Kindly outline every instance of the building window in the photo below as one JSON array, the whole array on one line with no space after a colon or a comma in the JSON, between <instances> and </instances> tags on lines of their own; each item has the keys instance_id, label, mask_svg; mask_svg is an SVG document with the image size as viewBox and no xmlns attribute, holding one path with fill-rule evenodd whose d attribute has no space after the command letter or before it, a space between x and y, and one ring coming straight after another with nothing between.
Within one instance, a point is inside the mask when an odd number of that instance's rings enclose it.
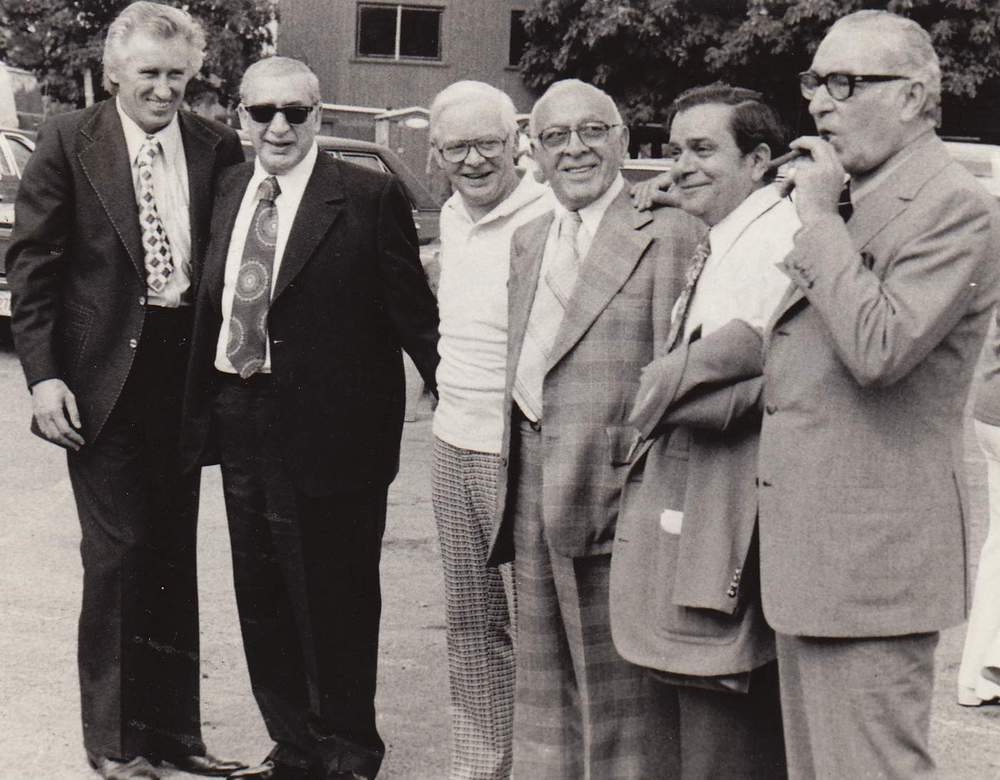
<instances>
[{"instance_id":1,"label":"building window","mask_svg":"<svg viewBox=\"0 0 1000 780\"><path fill-rule=\"evenodd\" d=\"M509 55L508 64L513 67L518 66L527 41L523 23L523 17L525 12L522 10L513 10L510 15L510 26Z\"/></svg>"},{"instance_id":2,"label":"building window","mask_svg":"<svg viewBox=\"0 0 1000 780\"><path fill-rule=\"evenodd\" d=\"M418 59L441 60L441 22L442 10L438 8L391 4L358 3L357 41L357 56L397 59Z\"/></svg>"}]
</instances>

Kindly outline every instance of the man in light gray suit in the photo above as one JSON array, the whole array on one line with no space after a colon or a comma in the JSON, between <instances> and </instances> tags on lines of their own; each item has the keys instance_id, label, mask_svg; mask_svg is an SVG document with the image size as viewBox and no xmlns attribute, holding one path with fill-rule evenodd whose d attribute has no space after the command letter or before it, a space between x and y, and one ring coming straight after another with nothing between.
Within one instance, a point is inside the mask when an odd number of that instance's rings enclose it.
<instances>
[{"instance_id":1,"label":"man in light gray suit","mask_svg":"<svg viewBox=\"0 0 1000 780\"><path fill-rule=\"evenodd\" d=\"M820 136L797 139L792 145L807 154L789 177L802 227L782 267L794 283L765 335L764 410L758 469L762 592L765 617L775 630L789 771L792 777L926 777L934 772L927 739L938 631L965 619L967 591L964 519L968 514L962 470L962 412L990 311L996 300L1000 220L992 199L948 153L934 131L939 114L940 69L928 34L914 22L885 12L863 11L846 16L831 27L799 81ZM845 173L849 174L853 213L846 221L837 208Z\"/></svg>"}]
</instances>

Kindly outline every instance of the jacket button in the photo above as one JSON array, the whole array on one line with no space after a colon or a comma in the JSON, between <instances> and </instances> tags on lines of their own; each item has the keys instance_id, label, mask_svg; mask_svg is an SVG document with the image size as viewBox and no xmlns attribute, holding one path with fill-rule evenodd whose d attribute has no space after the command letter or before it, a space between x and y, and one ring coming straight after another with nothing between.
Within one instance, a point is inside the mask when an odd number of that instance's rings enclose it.
<instances>
[{"instance_id":1,"label":"jacket button","mask_svg":"<svg viewBox=\"0 0 1000 780\"><path fill-rule=\"evenodd\" d=\"M141 295L138 298L138 302L140 306L144 306L146 302L146 300L145 296Z\"/></svg>"},{"instance_id":2,"label":"jacket button","mask_svg":"<svg viewBox=\"0 0 1000 780\"><path fill-rule=\"evenodd\" d=\"M777 410L776 406L769 404L765 404L765 412L769 415L773 415Z\"/></svg>"},{"instance_id":3,"label":"jacket button","mask_svg":"<svg viewBox=\"0 0 1000 780\"><path fill-rule=\"evenodd\" d=\"M731 598L735 598L737 594L737 590L735 588L731 587L727 590L727 595Z\"/></svg>"},{"instance_id":4,"label":"jacket button","mask_svg":"<svg viewBox=\"0 0 1000 780\"><path fill-rule=\"evenodd\" d=\"M764 480L760 480L760 486L765 487L770 487L771 483L768 481Z\"/></svg>"},{"instance_id":5,"label":"jacket button","mask_svg":"<svg viewBox=\"0 0 1000 780\"><path fill-rule=\"evenodd\" d=\"M137 339L133 338L129 340L129 344L130 348L135 349L137 348L138 344L138 343Z\"/></svg>"}]
</instances>

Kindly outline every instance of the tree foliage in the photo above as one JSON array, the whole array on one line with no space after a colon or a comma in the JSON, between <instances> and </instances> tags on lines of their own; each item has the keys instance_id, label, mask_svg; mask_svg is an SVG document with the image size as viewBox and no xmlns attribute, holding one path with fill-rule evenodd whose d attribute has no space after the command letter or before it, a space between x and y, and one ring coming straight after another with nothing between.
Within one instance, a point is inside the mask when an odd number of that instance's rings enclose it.
<instances>
[{"instance_id":1,"label":"tree foliage","mask_svg":"<svg viewBox=\"0 0 1000 780\"><path fill-rule=\"evenodd\" d=\"M914 18L930 32L941 61L945 97L964 104L1000 83L1000 0L749 0L538 0L523 18L528 41L521 63L524 81L538 91L560 78L575 77L597 84L614 96L630 122L660 121L671 100L685 88L719 79L765 91L789 113L801 112L796 74L806 68L828 25L841 16L863 8L882 8Z\"/></svg>"},{"instance_id":2,"label":"tree foliage","mask_svg":"<svg viewBox=\"0 0 1000 780\"><path fill-rule=\"evenodd\" d=\"M83 72L88 68L92 71L95 90L100 97L101 65L104 36L110 23L131 0L0 0L0 61L34 71L50 99L79 106L84 102ZM206 31L207 47L204 65L189 88L196 90L210 84L226 100L235 94L243 69L273 45L272 24L277 18L277 0L159 0L186 9L201 22Z\"/></svg>"}]
</instances>

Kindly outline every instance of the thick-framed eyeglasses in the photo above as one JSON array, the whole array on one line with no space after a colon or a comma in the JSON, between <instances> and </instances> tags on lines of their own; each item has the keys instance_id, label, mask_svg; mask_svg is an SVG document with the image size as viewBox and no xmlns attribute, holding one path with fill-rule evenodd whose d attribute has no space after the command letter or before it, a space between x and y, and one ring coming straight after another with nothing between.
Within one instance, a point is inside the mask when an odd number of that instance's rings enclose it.
<instances>
[{"instance_id":1,"label":"thick-framed eyeglasses","mask_svg":"<svg viewBox=\"0 0 1000 780\"><path fill-rule=\"evenodd\" d=\"M812 71L806 71L799 74L800 90L803 97L808 100L812 99L821 85L825 86L831 98L838 101L843 101L848 99L854 94L856 85L867 83L879 83L907 79L907 76L895 75L863 74L859 75L835 72L822 76Z\"/></svg>"},{"instance_id":2,"label":"thick-framed eyeglasses","mask_svg":"<svg viewBox=\"0 0 1000 780\"><path fill-rule=\"evenodd\" d=\"M543 147L552 152L564 148L569 142L573 133L576 133L581 143L589 147L599 146L607 141L610 132L613 128L620 127L620 124L609 124L602 122L587 122L576 127L560 126L555 126L547 128L538 133L537 138Z\"/></svg>"},{"instance_id":3,"label":"thick-framed eyeglasses","mask_svg":"<svg viewBox=\"0 0 1000 780\"><path fill-rule=\"evenodd\" d=\"M481 138L457 141L438 147L441 156L447 162L455 164L464 162L473 147L483 159L493 159L501 154L506 144L506 139L497 137L485 137Z\"/></svg>"},{"instance_id":4,"label":"thick-framed eyeglasses","mask_svg":"<svg viewBox=\"0 0 1000 780\"><path fill-rule=\"evenodd\" d=\"M304 123L309 117L315 106L276 106L272 104L260 104L262 105L244 106L253 121L264 124L270 123L278 112L282 113L289 125L299 125Z\"/></svg>"}]
</instances>

